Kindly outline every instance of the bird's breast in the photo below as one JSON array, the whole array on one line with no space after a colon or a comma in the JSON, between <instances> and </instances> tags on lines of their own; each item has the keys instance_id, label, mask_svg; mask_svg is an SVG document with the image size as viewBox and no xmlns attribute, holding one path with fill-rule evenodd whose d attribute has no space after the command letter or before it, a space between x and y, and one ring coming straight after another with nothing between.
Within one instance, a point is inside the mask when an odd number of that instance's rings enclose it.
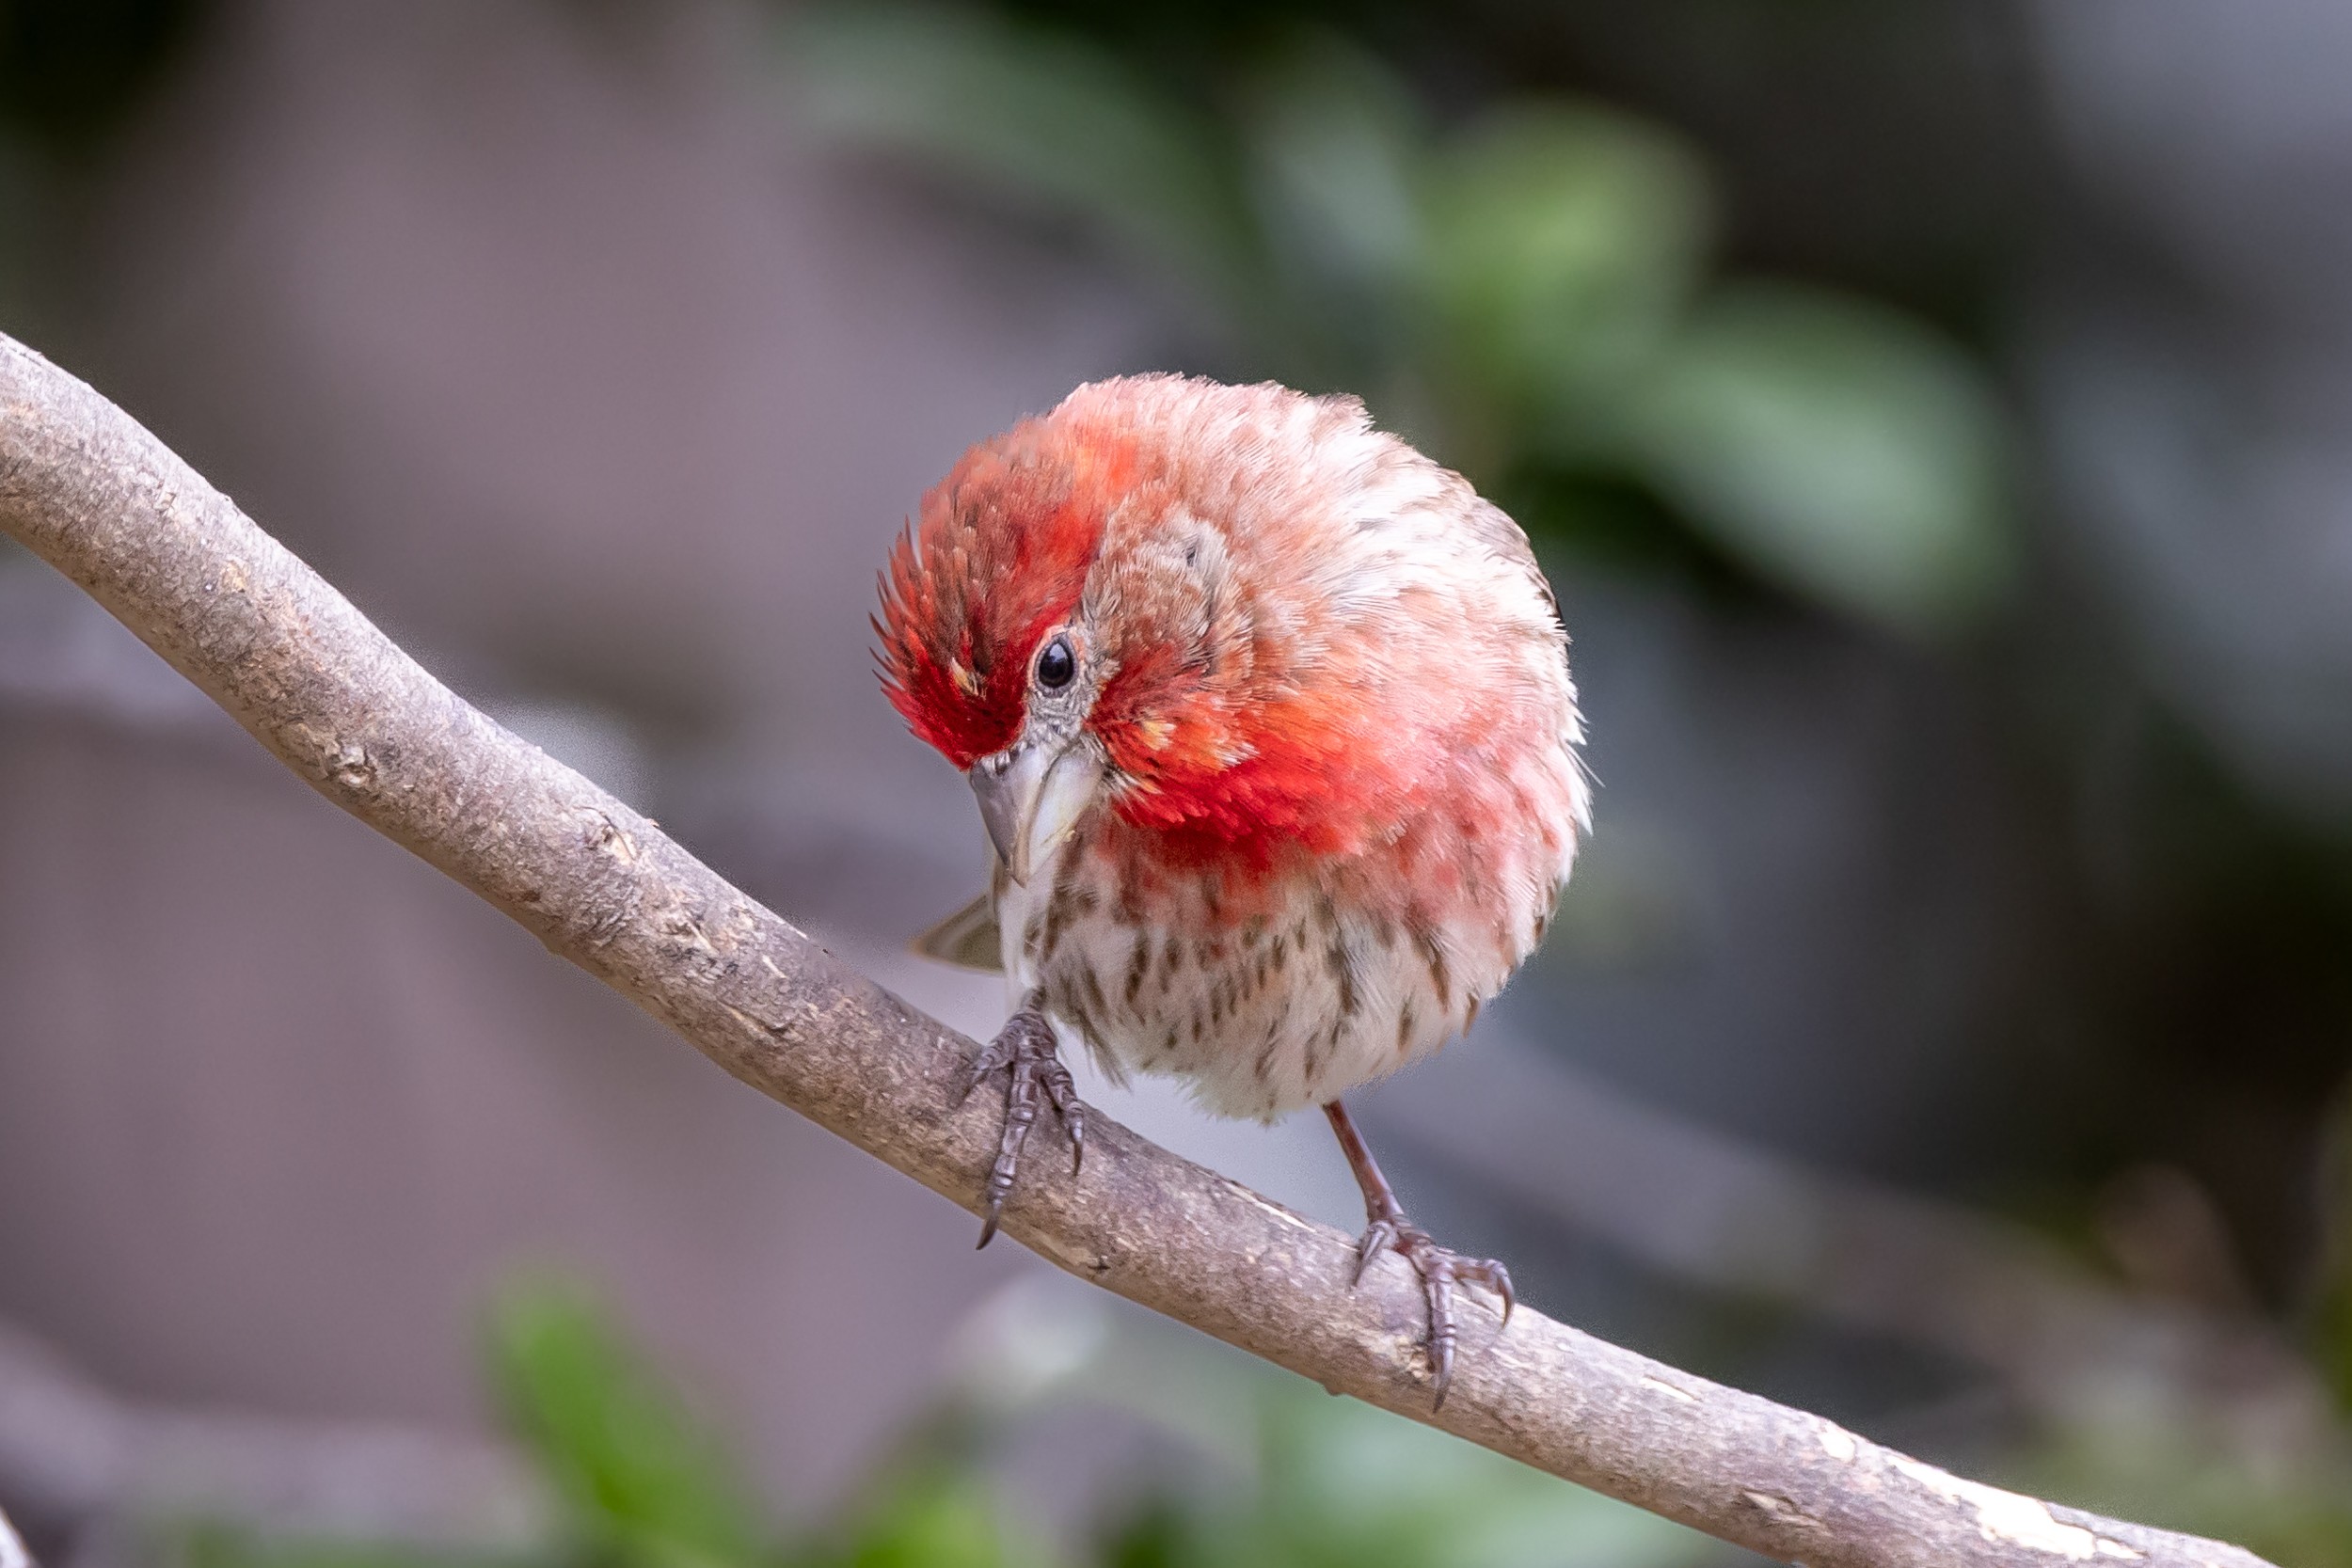
<instances>
[{"instance_id":1,"label":"bird's breast","mask_svg":"<svg viewBox=\"0 0 2352 1568\"><path fill-rule=\"evenodd\" d=\"M1016 998L1037 993L1071 1044L1081 1040L1114 1078L1136 1071L1183 1077L1212 1112L1265 1120L1327 1101L1407 1064L1465 1029L1540 936L1565 865L1531 839L1522 856L1494 843L1442 847L1427 833L1406 833L1373 856L1339 862L1305 855L1245 868L1156 857L1148 835L1101 815L1026 885L1003 884L996 909Z\"/></svg>"}]
</instances>

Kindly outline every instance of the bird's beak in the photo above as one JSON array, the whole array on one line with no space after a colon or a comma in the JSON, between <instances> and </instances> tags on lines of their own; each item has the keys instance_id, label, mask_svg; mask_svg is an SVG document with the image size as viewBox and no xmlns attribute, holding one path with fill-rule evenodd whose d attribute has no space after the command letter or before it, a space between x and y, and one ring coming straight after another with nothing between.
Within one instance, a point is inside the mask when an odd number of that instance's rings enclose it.
<instances>
[{"instance_id":1,"label":"bird's beak","mask_svg":"<svg viewBox=\"0 0 2352 1568\"><path fill-rule=\"evenodd\" d=\"M967 775L991 840L1015 882L1025 885L1033 869L1077 822L1099 791L1104 768L1088 744L1073 744L1057 751L1034 742L1022 742L974 764Z\"/></svg>"}]
</instances>

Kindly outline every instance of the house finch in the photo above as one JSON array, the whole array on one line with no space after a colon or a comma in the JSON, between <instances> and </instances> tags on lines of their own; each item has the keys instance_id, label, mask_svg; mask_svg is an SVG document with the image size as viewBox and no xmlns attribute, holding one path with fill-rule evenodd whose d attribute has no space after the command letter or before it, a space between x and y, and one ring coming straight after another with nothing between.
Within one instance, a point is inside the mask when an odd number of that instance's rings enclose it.
<instances>
[{"instance_id":1,"label":"house finch","mask_svg":"<svg viewBox=\"0 0 2352 1568\"><path fill-rule=\"evenodd\" d=\"M1474 1280L1513 1300L1502 1264L1455 1256L1408 1221L1339 1100L1459 1034L1542 937L1589 818L1589 789L1573 750L1583 738L1556 604L1520 529L1462 479L1373 426L1357 400L1146 375L1085 385L1055 409L970 451L926 499L884 572L878 628L886 690L913 731L967 774L995 854L989 895L925 941L939 956L1002 960L1016 1009L966 1081L1008 1074L1006 1126L986 1190L982 1245L992 1235L1042 1099L1054 1106L1082 1157L1083 1115L1057 1046L1081 1041L1115 1081L1133 1071L1181 1076L1210 1112L1269 1120L1313 1103L1324 1107L1363 1192L1368 1214L1355 1276L1385 1248L1402 1253L1424 1282L1434 1391L1442 1400L1454 1359L1454 1285Z\"/></svg>"}]
</instances>

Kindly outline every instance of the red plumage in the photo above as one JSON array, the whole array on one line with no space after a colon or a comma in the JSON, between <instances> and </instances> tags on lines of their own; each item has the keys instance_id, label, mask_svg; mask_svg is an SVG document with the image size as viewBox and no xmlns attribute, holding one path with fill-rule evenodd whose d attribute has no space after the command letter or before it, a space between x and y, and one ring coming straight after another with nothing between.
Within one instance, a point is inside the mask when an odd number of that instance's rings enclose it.
<instances>
[{"instance_id":1,"label":"red plumage","mask_svg":"<svg viewBox=\"0 0 2352 1568\"><path fill-rule=\"evenodd\" d=\"M1177 1074L1215 1111L1266 1117L1336 1098L1458 1034L1541 937L1586 823L1587 787L1573 751L1582 736L1554 601L1521 531L1457 476L1371 426L1359 404L1258 387L1144 376L1082 387L1055 410L966 453L892 550L877 626L888 694L915 734L968 773L1001 854L993 897L1005 963L1022 1010L988 1062L1015 1068L1015 1100L1052 1081L1051 1039L1084 1042L1110 1070ZM1447 1258L1404 1223L1351 1130L1342 1127L1376 1222L1425 1275ZM1009 1152L991 1200L1010 1185Z\"/></svg>"},{"instance_id":2,"label":"red plumage","mask_svg":"<svg viewBox=\"0 0 2352 1568\"><path fill-rule=\"evenodd\" d=\"M1025 657L1053 622L1073 609L1103 536L1104 521L1134 466L1134 443L1113 433L1062 432L1033 419L995 440L973 448L923 499L919 520L897 540L882 582L882 612L878 621L890 699L916 734L961 768L1008 743L1019 727L1025 684Z\"/></svg>"}]
</instances>

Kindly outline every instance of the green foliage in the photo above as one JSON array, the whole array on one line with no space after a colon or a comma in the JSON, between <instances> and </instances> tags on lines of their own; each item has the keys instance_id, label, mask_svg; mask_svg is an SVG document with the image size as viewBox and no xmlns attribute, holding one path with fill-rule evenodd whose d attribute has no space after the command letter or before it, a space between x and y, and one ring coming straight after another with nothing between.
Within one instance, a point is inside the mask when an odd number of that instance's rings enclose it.
<instances>
[{"instance_id":1,"label":"green foliage","mask_svg":"<svg viewBox=\"0 0 2352 1568\"><path fill-rule=\"evenodd\" d=\"M1155 1428L1169 1446L1200 1454L1203 1464L1174 1468L1200 1484L1159 1486L1112 1522L1089 1559L1107 1568L1696 1568L1716 1551L1696 1534L1396 1418L1254 1368L1235 1372L1219 1354L1168 1337L1096 1357L1106 1338L1099 1317L1022 1292L976 1316L965 1356L973 1364L833 1521L779 1529L754 1507L725 1448L578 1284L535 1277L503 1292L493 1315L487 1370L501 1408L553 1497L555 1527L540 1546L507 1558L466 1557L373 1542L271 1538L212 1522L184 1535L189 1568L1050 1568L1058 1557L1009 1522L991 1459L1029 1422L1092 1406ZM1027 1344L1043 1333L1059 1348Z\"/></svg>"},{"instance_id":2,"label":"green foliage","mask_svg":"<svg viewBox=\"0 0 2352 1568\"><path fill-rule=\"evenodd\" d=\"M761 1560L763 1528L745 1498L723 1450L615 1329L605 1311L574 1285L532 1280L506 1291L493 1313L488 1368L505 1417L564 1503L571 1560L598 1568L732 1568Z\"/></svg>"},{"instance_id":3,"label":"green foliage","mask_svg":"<svg viewBox=\"0 0 2352 1568\"><path fill-rule=\"evenodd\" d=\"M1038 1553L1022 1553L1009 1544L1009 1533L1000 1518L997 1500L970 1470L938 1465L898 1477L860 1510L839 1544L816 1545L793 1560L809 1568L1013 1568L1044 1560Z\"/></svg>"},{"instance_id":4,"label":"green foliage","mask_svg":"<svg viewBox=\"0 0 2352 1568\"><path fill-rule=\"evenodd\" d=\"M1286 1383L1263 1397L1254 1463L1246 1482L1219 1492L1153 1495L1107 1538L1104 1568L1677 1568L1712 1560L1719 1550L1686 1529L1399 1418Z\"/></svg>"},{"instance_id":5,"label":"green foliage","mask_svg":"<svg viewBox=\"0 0 2352 1568\"><path fill-rule=\"evenodd\" d=\"M1604 106L1550 97L1501 103L1440 130L1389 67L1334 34L1294 31L1200 91L1183 91L1097 44L980 8L861 5L819 13L790 35L810 113L833 131L1085 221L1128 255L1184 279L1224 325L1233 363L1219 372L1363 393L1385 421L1438 451L1562 540L1676 564L1702 559L1735 578L1915 635L1952 632L1994 604L2010 564L2009 454L2000 409L1984 375L1960 349L1899 312L1822 292L1710 278L1714 198L1702 157L1670 131Z\"/></svg>"},{"instance_id":6,"label":"green foliage","mask_svg":"<svg viewBox=\"0 0 2352 1568\"><path fill-rule=\"evenodd\" d=\"M285 1540L262 1537L225 1522L204 1522L187 1530L179 1544L186 1568L520 1568L499 1560L455 1553L426 1552L408 1546L375 1543L309 1538Z\"/></svg>"},{"instance_id":7,"label":"green foliage","mask_svg":"<svg viewBox=\"0 0 2352 1568\"><path fill-rule=\"evenodd\" d=\"M2243 1434L2199 1434L2173 1421L2147 1418L2146 1413L2119 1410L2085 1419L2034 1446L2013 1484L2042 1494L2059 1496L2097 1512L2239 1544L2266 1560L2297 1568L2352 1568L2352 1493L2323 1455L2280 1451L2250 1463Z\"/></svg>"},{"instance_id":8,"label":"green foliage","mask_svg":"<svg viewBox=\"0 0 2352 1568\"><path fill-rule=\"evenodd\" d=\"M1483 392L1504 404L1531 447L1582 457L1592 450L1597 405L1655 359L1697 287L1711 214L1708 178L1688 148L1647 125L1595 106L1548 103L1506 106L1482 119L1442 151L1431 185L1429 284L1441 355L1467 393Z\"/></svg>"},{"instance_id":9,"label":"green foliage","mask_svg":"<svg viewBox=\"0 0 2352 1568\"><path fill-rule=\"evenodd\" d=\"M1236 272L1250 292L1224 301L1230 323L1268 355L1268 364L1295 381L1335 384L1379 372L1386 345L1410 330L1411 290L1426 246L1421 192L1424 126L1409 95L1374 61L1352 51L1332 47L1294 52L1239 81L1230 117L1228 177L1238 185L1249 225L1242 242L1253 260Z\"/></svg>"},{"instance_id":10,"label":"green foliage","mask_svg":"<svg viewBox=\"0 0 2352 1568\"><path fill-rule=\"evenodd\" d=\"M1017 170L1020 190L1044 204L1079 210L1139 256L1158 258L1232 298L1250 288L1242 202L1217 166L1212 125L1160 98L1115 56L1047 30L1004 23L970 10L858 8L844 11L825 28L823 60L806 75L807 108L835 131L877 146L922 154L952 176L995 182Z\"/></svg>"},{"instance_id":11,"label":"green foliage","mask_svg":"<svg viewBox=\"0 0 2352 1568\"><path fill-rule=\"evenodd\" d=\"M218 1521L202 1524L185 1536L191 1568L1033 1568L1039 1558L1012 1553L993 1498L971 1463L949 1463L927 1451L879 1475L861 1502L829 1526L781 1530L754 1505L726 1447L617 1326L606 1307L575 1281L527 1276L501 1294L491 1315L485 1371L506 1421L551 1494L555 1514L552 1537L533 1550L507 1558L466 1557L381 1542L266 1538Z\"/></svg>"},{"instance_id":12,"label":"green foliage","mask_svg":"<svg viewBox=\"0 0 2352 1568\"><path fill-rule=\"evenodd\" d=\"M1788 287L1723 288L1688 318L1645 374L1634 376L1626 434L1657 483L1702 528L1760 572L1821 601L1907 626L1935 627L1965 621L1998 587L2005 573L2003 433L1973 379L1943 345L1906 320L1848 299Z\"/></svg>"},{"instance_id":13,"label":"green foliage","mask_svg":"<svg viewBox=\"0 0 2352 1568\"><path fill-rule=\"evenodd\" d=\"M557 1503L555 1530L535 1549L498 1559L361 1541L269 1538L214 1522L183 1536L187 1568L1051 1568L1063 1559L1011 1526L990 1461L1029 1420L1108 1409L1153 1428L1186 1462L1153 1465L1151 1486L1109 1521L1084 1560L1106 1568L1706 1568L1725 1552L1695 1533L1420 1426L1168 1336L1104 1336L1080 1316L1024 1294L979 1317L965 1354L975 1363L833 1521L779 1528L752 1505L726 1448L578 1285L537 1278L504 1292L494 1315L487 1369L501 1405ZM2256 1473L2235 1442L2193 1433L2155 1409L2086 1414L2023 1449L2010 1483L2126 1516L2241 1542L2273 1560L2318 1568L2352 1568L2352 1502L2322 1474L2292 1464ZM1008 1333L1084 1347L1006 1378L1000 1359L1024 1354Z\"/></svg>"}]
</instances>

